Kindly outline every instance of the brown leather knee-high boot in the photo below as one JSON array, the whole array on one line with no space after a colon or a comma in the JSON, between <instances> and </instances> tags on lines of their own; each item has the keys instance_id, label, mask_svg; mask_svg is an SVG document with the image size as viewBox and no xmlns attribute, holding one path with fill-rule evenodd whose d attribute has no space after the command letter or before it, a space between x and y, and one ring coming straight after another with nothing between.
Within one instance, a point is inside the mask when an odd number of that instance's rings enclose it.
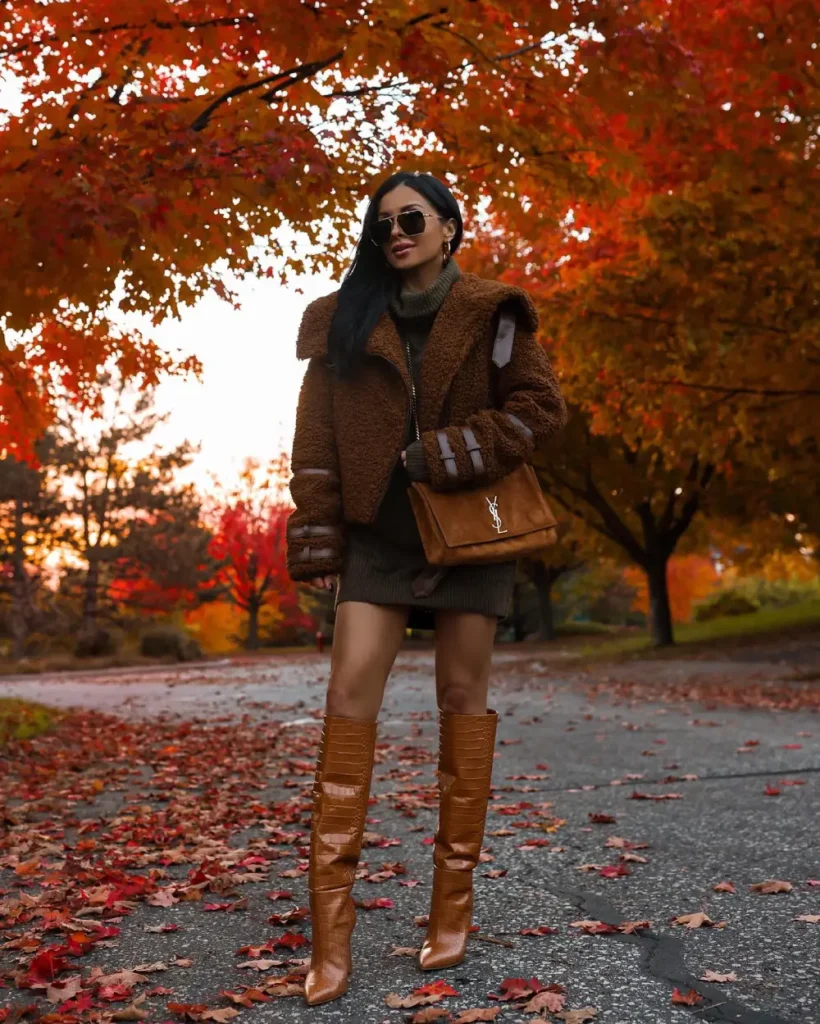
<instances>
[{"instance_id":1,"label":"brown leather knee-high boot","mask_svg":"<svg viewBox=\"0 0 820 1024\"><path fill-rule=\"evenodd\" d=\"M308 882L312 929L311 964L305 980L305 1001L312 1005L335 999L346 991L351 970L350 940L356 917L351 891L360 854L371 781L377 726L376 722L325 715L314 783Z\"/></svg>"},{"instance_id":2,"label":"brown leather knee-high boot","mask_svg":"<svg viewBox=\"0 0 820 1024\"><path fill-rule=\"evenodd\" d=\"M490 786L498 714L489 708L485 715L464 715L440 712L439 765L438 773L440 798L439 823L435 839L433 886L427 934L419 955L419 966L427 970L444 968L459 963L464 957L473 908L472 872L478 862L483 838Z\"/></svg>"}]
</instances>

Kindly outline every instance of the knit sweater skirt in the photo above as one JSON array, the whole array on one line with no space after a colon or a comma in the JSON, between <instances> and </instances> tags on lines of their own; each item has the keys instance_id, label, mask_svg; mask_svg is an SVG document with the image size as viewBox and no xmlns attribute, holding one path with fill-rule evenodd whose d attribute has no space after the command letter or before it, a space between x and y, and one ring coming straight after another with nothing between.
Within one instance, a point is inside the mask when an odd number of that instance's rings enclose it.
<instances>
[{"instance_id":1,"label":"knit sweater skirt","mask_svg":"<svg viewBox=\"0 0 820 1024\"><path fill-rule=\"evenodd\" d=\"M406 606L409 610L408 627L420 629L434 629L436 610L456 610L478 612L488 616L505 617L510 611L516 565L515 561L484 565L449 566L428 597L416 597L412 589L412 581L427 565L422 542L407 494L410 479L403 465L399 462L394 470L375 522L371 525L350 524L344 560L336 595L336 608L341 602L352 600L388 605Z\"/></svg>"}]
</instances>

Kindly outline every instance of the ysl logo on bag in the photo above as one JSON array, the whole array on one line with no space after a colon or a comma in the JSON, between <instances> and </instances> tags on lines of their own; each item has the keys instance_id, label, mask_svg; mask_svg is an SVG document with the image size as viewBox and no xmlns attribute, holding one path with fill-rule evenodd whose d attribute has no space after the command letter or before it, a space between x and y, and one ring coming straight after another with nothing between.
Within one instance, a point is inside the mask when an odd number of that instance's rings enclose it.
<instances>
[{"instance_id":1,"label":"ysl logo on bag","mask_svg":"<svg viewBox=\"0 0 820 1024\"><path fill-rule=\"evenodd\" d=\"M500 534L508 532L506 529L502 529L502 522L498 512L497 495L491 500L490 498L486 498L489 507L489 511L493 519L493 524L496 531Z\"/></svg>"}]
</instances>

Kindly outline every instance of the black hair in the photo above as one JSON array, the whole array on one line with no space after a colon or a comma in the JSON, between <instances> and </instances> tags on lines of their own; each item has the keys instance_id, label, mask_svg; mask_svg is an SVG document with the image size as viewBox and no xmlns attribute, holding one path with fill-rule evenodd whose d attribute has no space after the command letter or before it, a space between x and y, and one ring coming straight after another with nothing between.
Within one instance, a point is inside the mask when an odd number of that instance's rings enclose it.
<instances>
[{"instance_id":1,"label":"black hair","mask_svg":"<svg viewBox=\"0 0 820 1024\"><path fill-rule=\"evenodd\" d=\"M407 185L426 199L443 218L456 220L456 231L450 243L450 253L455 252L462 240L463 226L461 210L449 188L432 174L402 171L392 175L380 184L370 199L353 259L341 283L337 304L328 333L328 354L337 376L345 376L355 370L370 334L398 291L400 280L399 273L388 263L380 246L374 245L370 238L370 226L378 216L380 202L383 196L399 185Z\"/></svg>"}]
</instances>

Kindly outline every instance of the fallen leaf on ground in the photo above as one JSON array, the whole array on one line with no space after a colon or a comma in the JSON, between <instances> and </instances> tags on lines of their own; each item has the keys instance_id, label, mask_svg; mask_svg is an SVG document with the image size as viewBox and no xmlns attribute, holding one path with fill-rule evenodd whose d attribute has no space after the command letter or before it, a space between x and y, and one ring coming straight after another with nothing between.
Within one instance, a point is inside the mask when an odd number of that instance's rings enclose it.
<instances>
[{"instance_id":1,"label":"fallen leaf on ground","mask_svg":"<svg viewBox=\"0 0 820 1024\"><path fill-rule=\"evenodd\" d=\"M597 1016L597 1010L592 1007L584 1007L578 1009L568 1010L558 1013L557 1016L567 1024L585 1024Z\"/></svg>"},{"instance_id":2,"label":"fallen leaf on ground","mask_svg":"<svg viewBox=\"0 0 820 1024\"><path fill-rule=\"evenodd\" d=\"M493 1021L502 1011L502 1007L490 1007L488 1008L475 1008L462 1011L458 1016L453 1019L452 1024L475 1024L478 1022Z\"/></svg>"},{"instance_id":3,"label":"fallen leaf on ground","mask_svg":"<svg viewBox=\"0 0 820 1024\"><path fill-rule=\"evenodd\" d=\"M807 914L795 917L795 920L799 921L803 921L809 923L820 923L820 914Z\"/></svg>"},{"instance_id":4,"label":"fallen leaf on ground","mask_svg":"<svg viewBox=\"0 0 820 1024\"><path fill-rule=\"evenodd\" d=\"M685 995L675 986L670 1000L674 1004L686 1005L693 1006L702 1001L703 997L695 990L691 988Z\"/></svg>"},{"instance_id":5,"label":"fallen leaf on ground","mask_svg":"<svg viewBox=\"0 0 820 1024\"><path fill-rule=\"evenodd\" d=\"M409 1024L429 1024L429 1022L451 1017L447 1008L439 1007L428 1007L413 1014L408 1018Z\"/></svg>"},{"instance_id":6,"label":"fallen leaf on ground","mask_svg":"<svg viewBox=\"0 0 820 1024\"><path fill-rule=\"evenodd\" d=\"M413 990L413 994L422 995L436 995L439 997L450 996L454 996L459 994L457 990L445 980L439 979L428 983Z\"/></svg>"},{"instance_id":7,"label":"fallen leaf on ground","mask_svg":"<svg viewBox=\"0 0 820 1024\"><path fill-rule=\"evenodd\" d=\"M672 922L673 924L681 925L691 929L702 927L713 927L720 928L724 927L726 922L715 923L708 915L702 912L698 912L693 914L681 915L674 918Z\"/></svg>"},{"instance_id":8,"label":"fallen leaf on ground","mask_svg":"<svg viewBox=\"0 0 820 1024\"><path fill-rule=\"evenodd\" d=\"M275 890L267 893L267 898L273 900L287 899L289 900L293 898L291 890Z\"/></svg>"},{"instance_id":9,"label":"fallen leaf on ground","mask_svg":"<svg viewBox=\"0 0 820 1024\"><path fill-rule=\"evenodd\" d=\"M723 881L712 887L715 892L725 892L734 894L736 890L732 882L728 881Z\"/></svg>"},{"instance_id":10,"label":"fallen leaf on ground","mask_svg":"<svg viewBox=\"0 0 820 1024\"><path fill-rule=\"evenodd\" d=\"M631 921L623 922L617 926L619 931L625 934L634 934L639 929L647 929L651 927L651 920L641 920L639 921Z\"/></svg>"},{"instance_id":11,"label":"fallen leaf on ground","mask_svg":"<svg viewBox=\"0 0 820 1024\"><path fill-rule=\"evenodd\" d=\"M781 880L768 880L763 882L752 884L749 889L764 894L769 894L788 893L792 891L793 887L790 882Z\"/></svg>"},{"instance_id":12,"label":"fallen leaf on ground","mask_svg":"<svg viewBox=\"0 0 820 1024\"><path fill-rule=\"evenodd\" d=\"M394 1008L410 1008L418 1006L430 1005L440 1000L441 996L435 996L411 995L403 998L396 993L388 993L384 1000L387 1006Z\"/></svg>"},{"instance_id":13,"label":"fallen leaf on ground","mask_svg":"<svg viewBox=\"0 0 820 1024\"><path fill-rule=\"evenodd\" d=\"M717 983L736 982L738 979L734 972L720 974L711 970L706 970L699 980L702 980Z\"/></svg>"},{"instance_id":14,"label":"fallen leaf on ground","mask_svg":"<svg viewBox=\"0 0 820 1024\"><path fill-rule=\"evenodd\" d=\"M81 973L67 978L61 979L48 986L46 993L46 997L47 1001L53 1004L60 1003L74 998L82 988L83 979Z\"/></svg>"},{"instance_id":15,"label":"fallen leaf on ground","mask_svg":"<svg viewBox=\"0 0 820 1024\"><path fill-rule=\"evenodd\" d=\"M144 984L148 983L148 979L141 974L124 968L123 970L107 975L102 974L94 975L93 970L88 980L102 987L112 987L121 986L132 987L136 984Z\"/></svg>"},{"instance_id":16,"label":"fallen leaf on ground","mask_svg":"<svg viewBox=\"0 0 820 1024\"><path fill-rule=\"evenodd\" d=\"M145 1000L147 993L143 993L130 1004L116 1011L112 1015L112 1019L118 1021L126 1021L143 1020L150 1016L150 1010L142 1008L142 1004Z\"/></svg>"},{"instance_id":17,"label":"fallen leaf on ground","mask_svg":"<svg viewBox=\"0 0 820 1024\"><path fill-rule=\"evenodd\" d=\"M630 869L625 866L626 865L622 863L617 865L606 865L600 868L599 873L601 877L610 878L615 878L632 875Z\"/></svg>"},{"instance_id":18,"label":"fallen leaf on ground","mask_svg":"<svg viewBox=\"0 0 820 1024\"><path fill-rule=\"evenodd\" d=\"M168 1011L182 1017L197 1021L201 1020L201 1015L209 1008L204 1004L194 1004L168 1003L167 1006Z\"/></svg>"},{"instance_id":19,"label":"fallen leaf on ground","mask_svg":"<svg viewBox=\"0 0 820 1024\"><path fill-rule=\"evenodd\" d=\"M537 993L523 1007L524 1013L534 1013L544 1011L555 1013L563 1009L567 996L566 991L561 985L551 985L546 989Z\"/></svg>"},{"instance_id":20,"label":"fallen leaf on ground","mask_svg":"<svg viewBox=\"0 0 820 1024\"><path fill-rule=\"evenodd\" d=\"M359 908L367 910L380 909L392 909L394 905L393 899L383 897L366 900L362 900L354 899L354 905Z\"/></svg>"},{"instance_id":21,"label":"fallen leaf on ground","mask_svg":"<svg viewBox=\"0 0 820 1024\"><path fill-rule=\"evenodd\" d=\"M611 934L617 932L617 927L594 919L584 919L569 924L569 927L576 928L590 934Z\"/></svg>"},{"instance_id":22,"label":"fallen leaf on ground","mask_svg":"<svg viewBox=\"0 0 820 1024\"><path fill-rule=\"evenodd\" d=\"M533 928L521 928L519 934L533 936L542 936L554 934L557 934L558 929L552 928L546 925L540 925Z\"/></svg>"},{"instance_id":23,"label":"fallen leaf on ground","mask_svg":"<svg viewBox=\"0 0 820 1024\"><path fill-rule=\"evenodd\" d=\"M499 986L500 993L489 993L488 998L501 1001L514 1000L531 997L546 987L537 978L533 977L529 979L519 978L504 978Z\"/></svg>"},{"instance_id":24,"label":"fallen leaf on ground","mask_svg":"<svg viewBox=\"0 0 820 1024\"><path fill-rule=\"evenodd\" d=\"M410 947L392 946L389 956L415 956L419 951L421 947Z\"/></svg>"},{"instance_id":25,"label":"fallen leaf on ground","mask_svg":"<svg viewBox=\"0 0 820 1024\"><path fill-rule=\"evenodd\" d=\"M219 1008L206 1010L202 1015L201 1019L215 1021L219 1024L224 1024L240 1014L241 1012L232 1007Z\"/></svg>"}]
</instances>

